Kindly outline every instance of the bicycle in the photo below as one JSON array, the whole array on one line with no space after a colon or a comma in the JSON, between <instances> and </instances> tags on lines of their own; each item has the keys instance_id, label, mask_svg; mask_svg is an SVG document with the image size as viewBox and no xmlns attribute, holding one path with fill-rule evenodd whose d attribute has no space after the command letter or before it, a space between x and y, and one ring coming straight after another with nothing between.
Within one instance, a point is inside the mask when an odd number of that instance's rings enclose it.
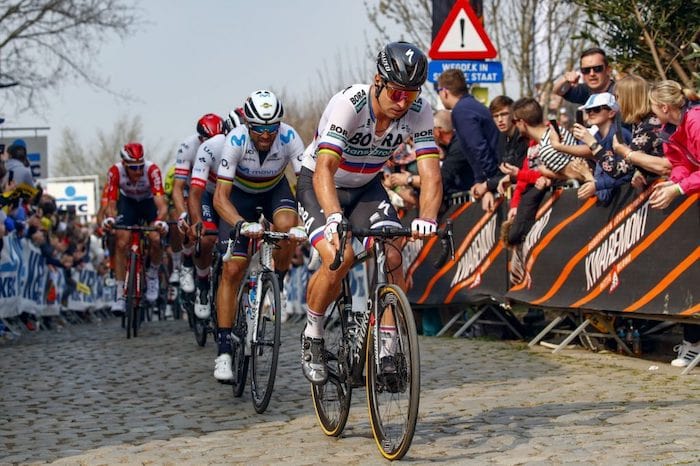
<instances>
[{"instance_id":1,"label":"bicycle","mask_svg":"<svg viewBox=\"0 0 700 466\"><path fill-rule=\"evenodd\" d=\"M250 387L253 406L258 414L264 413L269 404L275 382L281 335L281 307L280 288L277 277L274 271L272 253L279 241L291 239L289 234L270 230L270 223L266 220L262 220L264 231L261 238L250 240L251 250L256 252L251 259L240 286L238 296L238 311L232 332L232 364L234 373L233 386L234 397L240 397L244 390L249 363L251 367ZM240 226L232 230L226 253L221 260L226 261L230 259L234 240L240 233Z\"/></svg>"},{"instance_id":2,"label":"bicycle","mask_svg":"<svg viewBox=\"0 0 700 466\"><path fill-rule=\"evenodd\" d=\"M369 229L355 228L344 222L339 225L340 248L330 269L335 270L340 266L349 235L374 239L371 249L356 253L354 264L368 261L369 295L367 304L361 312L353 311L349 276L343 279L340 295L326 313L324 357L328 368L328 381L322 385L312 385L312 399L321 430L328 436L339 436L345 427L349 414L352 390L365 385L372 433L378 448L383 457L389 460L400 460L409 449L415 432L420 398L420 375L418 337L410 304L402 289L389 283L385 247L396 247L389 242L396 237L412 237L412 229L385 227ZM396 341L392 358L396 368L395 372L382 374L380 356L380 321L393 318L396 324ZM452 235L452 225L449 221L438 234L442 244L442 253L435 266L440 267L449 255L454 261L454 249Z\"/></svg>"},{"instance_id":3,"label":"bicycle","mask_svg":"<svg viewBox=\"0 0 700 466\"><path fill-rule=\"evenodd\" d=\"M159 231L157 227L134 225L114 225L114 230L126 230L130 232L129 254L127 258L127 263L125 285L126 308L122 324L126 323L127 340L132 336L137 337L140 322L146 310L143 306L142 298L143 290L143 284L145 281L145 241L144 234L155 231Z\"/></svg>"}]
</instances>

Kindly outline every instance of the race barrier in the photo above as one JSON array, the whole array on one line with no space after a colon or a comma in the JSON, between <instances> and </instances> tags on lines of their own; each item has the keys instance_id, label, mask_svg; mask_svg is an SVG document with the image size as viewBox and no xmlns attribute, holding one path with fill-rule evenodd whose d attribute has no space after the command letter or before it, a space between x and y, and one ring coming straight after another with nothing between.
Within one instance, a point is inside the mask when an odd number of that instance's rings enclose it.
<instances>
[{"instance_id":1,"label":"race barrier","mask_svg":"<svg viewBox=\"0 0 700 466\"><path fill-rule=\"evenodd\" d=\"M13 318L24 312L40 316L58 315L61 310L61 302L65 302L65 309L73 311L83 311L107 306L113 300L114 287L106 287L102 279L90 263L86 263L77 268L71 268L71 275L76 286L67 287L63 270L48 266L38 247L26 238L18 238L14 231L4 237L4 244L0 257L0 318ZM72 289L69 296L62 295Z\"/></svg>"},{"instance_id":2,"label":"race barrier","mask_svg":"<svg viewBox=\"0 0 700 466\"><path fill-rule=\"evenodd\" d=\"M441 218L441 224L448 218L454 222L455 260L436 270L431 263L438 257L439 242L435 239L407 243L403 251L410 287L408 298L414 304L436 305L515 301L542 308L628 313L650 318L681 320L700 316L700 206L697 194L678 199L668 208L662 211L650 208L648 202L652 187L640 192L629 186L619 191L608 206L600 206L595 199L579 200L574 189L556 189L547 195L540 206L535 223L521 246L508 250L499 239L500 226L508 210L507 203L500 201L494 213L485 213L479 203L468 202L450 207ZM410 224L411 216L403 219Z\"/></svg>"}]
</instances>

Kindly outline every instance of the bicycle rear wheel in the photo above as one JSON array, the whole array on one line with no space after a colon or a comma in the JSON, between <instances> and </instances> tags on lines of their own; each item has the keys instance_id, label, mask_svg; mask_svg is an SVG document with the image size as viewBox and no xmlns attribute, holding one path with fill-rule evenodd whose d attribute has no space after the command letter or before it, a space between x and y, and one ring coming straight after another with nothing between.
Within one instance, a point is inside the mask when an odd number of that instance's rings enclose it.
<instances>
[{"instance_id":1,"label":"bicycle rear wheel","mask_svg":"<svg viewBox=\"0 0 700 466\"><path fill-rule=\"evenodd\" d=\"M343 341L346 333L346 325L342 311L343 301L339 299L329 307L324 325L325 357L329 374L327 383L323 385L311 385L312 398L318 421L324 434L328 436L339 436L343 431L348 419L352 392L352 386L350 382L350 366L347 348Z\"/></svg>"},{"instance_id":2,"label":"bicycle rear wheel","mask_svg":"<svg viewBox=\"0 0 700 466\"><path fill-rule=\"evenodd\" d=\"M400 460L410 447L415 431L419 406L420 386L419 348L416 329L411 308L403 291L394 285L385 285L380 288L376 310L379 320L390 313L388 317L393 316L396 324L396 344L390 343L389 353L393 353L393 361L397 371L387 374L379 373L379 359L375 353L375 343L378 348L382 343L379 335L375 335L374 325L369 327L366 363L367 384L366 388L371 428L377 445L383 457L389 460Z\"/></svg>"},{"instance_id":3,"label":"bicycle rear wheel","mask_svg":"<svg viewBox=\"0 0 700 466\"><path fill-rule=\"evenodd\" d=\"M129 257L129 259L127 283L125 293L126 296L125 311L127 340L131 338L133 331L133 336L136 337L136 326L135 326L138 316L137 317L138 310L136 293L137 267L137 256L132 252Z\"/></svg>"},{"instance_id":4,"label":"bicycle rear wheel","mask_svg":"<svg viewBox=\"0 0 700 466\"><path fill-rule=\"evenodd\" d=\"M269 403L274 386L279 353L281 326L281 304L279 286L276 275L272 272L264 272L261 277L262 283L259 304L256 334L256 342L252 343L251 364L251 392L253 404L256 412L260 414L265 411Z\"/></svg>"},{"instance_id":5,"label":"bicycle rear wheel","mask_svg":"<svg viewBox=\"0 0 700 466\"><path fill-rule=\"evenodd\" d=\"M248 289L247 285L243 285L240 292L238 310L233 329L233 333L231 341L232 347L232 368L234 376L232 383L234 397L238 397L242 396L245 386L250 356L245 355L245 341L247 334L247 330L246 313L247 311L245 303L248 295Z\"/></svg>"}]
</instances>

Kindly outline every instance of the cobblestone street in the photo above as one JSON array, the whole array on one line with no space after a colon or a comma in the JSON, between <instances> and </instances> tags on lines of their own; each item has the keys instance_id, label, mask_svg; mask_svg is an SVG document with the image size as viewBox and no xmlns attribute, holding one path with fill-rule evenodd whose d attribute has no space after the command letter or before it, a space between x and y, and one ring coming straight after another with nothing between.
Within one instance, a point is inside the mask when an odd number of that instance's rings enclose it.
<instances>
[{"instance_id":1,"label":"cobblestone street","mask_svg":"<svg viewBox=\"0 0 700 466\"><path fill-rule=\"evenodd\" d=\"M0 463L113 464L384 464L371 436L363 390L354 390L350 421L341 439L325 437L317 425L308 386L298 364L300 323L286 323L276 388L266 414L255 414L248 389L241 399L233 399L231 386L217 384L212 375L215 350L211 338L204 349L197 346L185 322L147 322L137 339L126 340L117 318L100 322L26 335L17 342L0 344ZM615 355L569 350L555 356L544 348L530 349L522 342L420 337L422 382L420 414L414 442L404 460L409 463L496 464L671 464L700 462L700 369L685 377L669 365Z\"/></svg>"}]
</instances>

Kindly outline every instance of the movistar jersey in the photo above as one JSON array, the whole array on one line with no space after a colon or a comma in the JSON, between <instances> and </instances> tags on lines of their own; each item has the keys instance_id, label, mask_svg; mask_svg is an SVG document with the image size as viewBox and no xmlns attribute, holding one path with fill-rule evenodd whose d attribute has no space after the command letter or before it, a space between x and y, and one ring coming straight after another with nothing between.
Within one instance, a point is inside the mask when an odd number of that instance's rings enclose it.
<instances>
[{"instance_id":1,"label":"movistar jersey","mask_svg":"<svg viewBox=\"0 0 700 466\"><path fill-rule=\"evenodd\" d=\"M284 175L284 171L288 162L292 162L295 173L299 173L301 166L301 160L304 150L304 146L298 133L289 125L281 123L278 133L267 154L261 157L251 140L246 126L237 127L227 134L222 152L217 174L217 182L230 183L242 190L249 193L257 193L269 191L279 182Z\"/></svg>"},{"instance_id":2,"label":"movistar jersey","mask_svg":"<svg viewBox=\"0 0 700 466\"><path fill-rule=\"evenodd\" d=\"M419 97L410 107L406 114L400 118L391 122L390 127L379 136L375 134L376 119L371 107L370 86L357 84L349 87L333 96L323 113L314 140L306 149L303 161L303 166L315 172L316 159L319 154L324 153L339 157L340 164L334 178L337 187L352 188L363 186L373 179L398 146L412 135L417 159L432 157L439 158L439 153L433 135L433 117L431 107L427 101Z\"/></svg>"}]
</instances>

